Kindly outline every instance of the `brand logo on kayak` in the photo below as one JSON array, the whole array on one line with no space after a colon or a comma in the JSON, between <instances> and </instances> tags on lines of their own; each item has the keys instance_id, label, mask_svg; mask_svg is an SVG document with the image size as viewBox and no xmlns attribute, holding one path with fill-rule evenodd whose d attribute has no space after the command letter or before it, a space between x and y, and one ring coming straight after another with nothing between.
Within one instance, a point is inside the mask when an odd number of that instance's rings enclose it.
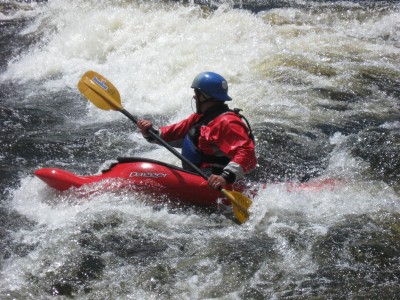
<instances>
[{"instance_id":1,"label":"brand logo on kayak","mask_svg":"<svg viewBox=\"0 0 400 300\"><path fill-rule=\"evenodd\" d=\"M135 172L131 172L129 175L129 177L138 177L155 178L163 178L168 176L168 174L160 173L145 173Z\"/></svg>"},{"instance_id":2,"label":"brand logo on kayak","mask_svg":"<svg viewBox=\"0 0 400 300\"><path fill-rule=\"evenodd\" d=\"M93 81L96 83L105 90L108 90L109 89L107 85L104 83L107 81L103 80L99 80L97 77L93 77Z\"/></svg>"}]
</instances>

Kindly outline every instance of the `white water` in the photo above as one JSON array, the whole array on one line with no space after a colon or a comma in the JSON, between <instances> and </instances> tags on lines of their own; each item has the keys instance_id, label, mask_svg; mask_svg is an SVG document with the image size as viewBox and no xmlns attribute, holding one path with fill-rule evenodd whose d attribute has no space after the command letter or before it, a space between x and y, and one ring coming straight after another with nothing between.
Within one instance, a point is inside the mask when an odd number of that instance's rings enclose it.
<instances>
[{"instance_id":1,"label":"white water","mask_svg":"<svg viewBox=\"0 0 400 300\"><path fill-rule=\"evenodd\" d=\"M230 84L229 94L234 98L234 106L242 108L253 124L264 122L284 123L301 128L313 123L339 119L341 115L334 111L321 113L318 104L330 101L306 92L307 85L323 88L335 87L340 90L354 84L354 90L361 89L353 79L354 70L364 67L386 68L395 71L399 71L398 48L375 39L387 35L399 41L400 16L397 12L381 18L369 14L369 20L362 22L346 15L332 17L329 11L316 16L294 8L277 9L258 14L231 9L226 4L213 13L194 5L137 4L129 1L68 1L54 0L43 6L36 4L28 14L36 14L35 20L22 34L44 34L45 38L9 64L7 71L0 75L0 80L24 83L41 82L48 91L76 90L77 82L84 72L93 69L108 78L120 91L124 107L135 115L166 115L172 123L190 114L191 82L197 73L207 70L215 71L225 76ZM331 226L344 220L347 215L360 215L381 211L400 212L399 196L383 182L363 180L363 172L369 167L360 159L355 158L341 145L347 138L338 133L330 139L335 148L322 179L334 177L342 180L340 185L319 190L297 190L289 184L269 185L255 197L250 219L244 226L238 226L222 215L203 215L190 210L179 212L162 207L154 210L150 200L137 195L96 195L86 202L72 194L63 195L54 193L35 178L29 177L21 179L21 186L13 192L11 207L37 223L32 230L15 232L14 239L31 245L40 244L25 257L15 257L2 267L0 291L25 289L39 295L27 273L45 281L46 274L69 264L82 251L76 239L85 224L108 218L116 218L122 221L117 228L105 228L96 233L100 236L112 233L123 235L138 232L154 241L167 241L171 248L160 254L177 273L168 286L176 299L210 298L225 284L223 299L236 299L246 287L274 280L275 271L280 270L288 281L296 281L317 269L310 249L297 249L290 245L288 236L292 234L309 239L325 235ZM106 298L157 299L163 292L151 290L152 283L157 287L157 278L149 265L136 265L105 251L101 256L106 265L101 280L92 284L93 292L88 298ZM213 253L216 241L241 242L245 245L248 237L264 236L276 239L273 249L283 256L281 260L266 260L250 279L238 286L234 284L236 271L229 272ZM374 102L356 102L350 114L377 109L385 111L396 105L397 98L385 97ZM101 111L88 103L88 115L76 122L87 124L124 118L121 114ZM141 156L178 164L178 160L163 149L156 149ZM181 258L179 249L181 240L190 250ZM302 67L301 61L311 62L315 69ZM140 139L133 129L128 138ZM348 4L347 14L351 14L352 4ZM279 296L270 288L268 295Z\"/></svg>"},{"instance_id":2,"label":"white water","mask_svg":"<svg viewBox=\"0 0 400 300\"><path fill-rule=\"evenodd\" d=\"M50 1L49 5L36 8L38 16L30 27L26 28L22 34L37 34L44 31L46 37L41 43L12 63L1 79L18 81L45 80L48 89L62 90L66 88L76 90L76 84L83 73L90 69L96 70L114 83L120 92L125 108L137 114L153 113L173 115L177 121L191 112L188 103L192 95L190 84L197 73L210 69L224 75L230 83L230 92L237 106L251 112L253 123L268 120L290 120L301 113L306 120L314 121L321 118L313 106L322 100L303 93L301 87L286 84L282 80L289 76L317 87L347 87L353 71L349 65L359 62L353 60L358 57L362 58L364 67L375 66L398 70L398 61L395 65L398 48L373 40L386 35L398 39L400 13L395 13L377 20L369 14L370 20L358 25L353 18L333 19L329 11L316 16L306 14L296 9L277 9L256 15L246 11L230 9L224 4L212 15L198 6L147 4L136 5L125 1L92 1L75 1L71 4L64 1ZM91 106L91 117L122 118L117 114L108 114ZM301 60L312 62L316 70L303 69L298 65ZM319 76L319 70L332 73L332 78Z\"/></svg>"}]
</instances>

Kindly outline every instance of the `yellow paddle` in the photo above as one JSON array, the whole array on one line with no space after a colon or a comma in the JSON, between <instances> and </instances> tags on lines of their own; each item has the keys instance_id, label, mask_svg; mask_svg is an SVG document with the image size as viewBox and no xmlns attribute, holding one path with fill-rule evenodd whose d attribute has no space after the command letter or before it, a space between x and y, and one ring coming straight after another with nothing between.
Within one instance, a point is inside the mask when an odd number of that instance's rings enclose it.
<instances>
[{"instance_id":1,"label":"yellow paddle","mask_svg":"<svg viewBox=\"0 0 400 300\"><path fill-rule=\"evenodd\" d=\"M137 125L138 119L125 110L121 104L120 94L113 84L101 75L93 71L88 71L83 75L78 84L79 91L90 101L97 107L103 110L112 110L119 111L129 118ZM248 219L249 215L248 209L252 205L252 201L240 193L238 192L221 189L220 192L224 194L229 199L232 204L234 214L239 223L243 223ZM150 130L149 135L165 147L173 154L191 167L206 180L208 180L207 175L195 165L176 150L165 141L156 133Z\"/></svg>"}]
</instances>

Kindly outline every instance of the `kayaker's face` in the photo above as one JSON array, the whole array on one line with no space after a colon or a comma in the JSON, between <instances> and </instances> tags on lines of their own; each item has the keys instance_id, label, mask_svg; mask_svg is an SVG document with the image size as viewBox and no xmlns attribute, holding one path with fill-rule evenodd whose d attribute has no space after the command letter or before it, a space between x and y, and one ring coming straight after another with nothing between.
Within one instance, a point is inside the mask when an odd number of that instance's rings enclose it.
<instances>
[{"instance_id":1,"label":"kayaker's face","mask_svg":"<svg viewBox=\"0 0 400 300\"><path fill-rule=\"evenodd\" d=\"M196 107L196 113L198 113L200 114L204 112L203 105L207 100L203 94L200 91L196 90L195 91L195 95L192 97L195 99Z\"/></svg>"}]
</instances>

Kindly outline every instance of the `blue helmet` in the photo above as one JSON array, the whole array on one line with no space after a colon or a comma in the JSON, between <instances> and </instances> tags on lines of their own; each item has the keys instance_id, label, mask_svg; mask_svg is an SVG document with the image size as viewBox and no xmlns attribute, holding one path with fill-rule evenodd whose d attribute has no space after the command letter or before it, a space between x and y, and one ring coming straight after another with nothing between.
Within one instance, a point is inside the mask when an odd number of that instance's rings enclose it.
<instances>
[{"instance_id":1,"label":"blue helmet","mask_svg":"<svg viewBox=\"0 0 400 300\"><path fill-rule=\"evenodd\" d=\"M227 82L221 75L211 72L204 72L197 75L192 83L191 88L197 89L216 100L221 101L229 101L233 99L228 95L228 86Z\"/></svg>"}]
</instances>

